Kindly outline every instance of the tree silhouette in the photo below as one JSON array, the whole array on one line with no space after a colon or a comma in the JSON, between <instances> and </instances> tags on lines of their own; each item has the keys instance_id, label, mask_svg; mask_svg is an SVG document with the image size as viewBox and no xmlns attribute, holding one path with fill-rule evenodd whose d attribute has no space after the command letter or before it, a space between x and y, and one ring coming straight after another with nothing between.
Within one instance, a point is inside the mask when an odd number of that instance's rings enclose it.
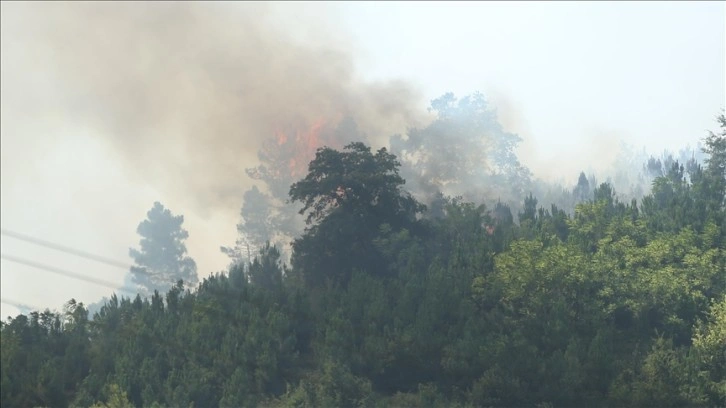
<instances>
[{"instance_id":1,"label":"tree silhouette","mask_svg":"<svg viewBox=\"0 0 726 408\"><path fill-rule=\"evenodd\" d=\"M131 248L129 252L136 265L130 268L132 281L143 296L150 296L155 290L166 292L179 280L192 284L197 283L196 266L194 260L187 256L187 250L184 242L189 235L182 227L184 219L183 215L175 216L159 202L155 202L153 208L147 212L147 219L141 222L136 231L141 236L140 243L140 250Z\"/></svg>"}]
</instances>

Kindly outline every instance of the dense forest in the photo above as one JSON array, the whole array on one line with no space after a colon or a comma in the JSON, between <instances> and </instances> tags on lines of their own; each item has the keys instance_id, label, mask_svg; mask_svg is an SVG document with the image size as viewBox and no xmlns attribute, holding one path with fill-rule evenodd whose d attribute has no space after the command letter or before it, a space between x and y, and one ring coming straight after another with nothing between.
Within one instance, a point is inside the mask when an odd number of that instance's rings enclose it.
<instances>
[{"instance_id":1,"label":"dense forest","mask_svg":"<svg viewBox=\"0 0 726 408\"><path fill-rule=\"evenodd\" d=\"M158 204L139 229L143 248L132 253L138 264L133 281L142 285L154 268L154 237L146 227L164 218L173 224L166 247L178 248L172 258L186 279L167 289L129 297L113 295L91 315L83 304L71 299L60 313L47 310L17 316L2 323L0 403L4 407L173 407L254 406L277 407L457 407L713 407L726 405L726 116L719 116L720 130L704 137L704 161L649 163L658 170L647 195L623 201L609 182L591 186L583 173L570 195L572 210L536 196L538 190L518 181L527 170L511 157L488 179L470 175L484 185L498 177L509 189L503 199L490 204L467 195L459 164L479 168L485 163L456 161L459 153L473 150L463 143L460 152L434 147L448 168L402 168L396 148L414 151L438 138L432 127L393 142L391 150L375 150L362 141L318 149L303 176L286 186L285 193L305 220L304 231L294 238L289 264L278 245L256 245L252 259L233 263L229 270L195 282L196 266L185 254L181 222ZM405 188L412 177L431 192L424 200ZM461 184L460 195L442 195L445 176ZM504 158L513 141L501 137Z\"/></svg>"}]
</instances>

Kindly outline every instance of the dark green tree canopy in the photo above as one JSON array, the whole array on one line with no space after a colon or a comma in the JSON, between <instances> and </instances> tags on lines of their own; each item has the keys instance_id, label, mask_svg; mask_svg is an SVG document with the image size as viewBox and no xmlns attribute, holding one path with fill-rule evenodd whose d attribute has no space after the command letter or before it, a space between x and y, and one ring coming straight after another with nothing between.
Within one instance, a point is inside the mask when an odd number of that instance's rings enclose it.
<instances>
[{"instance_id":1,"label":"dark green tree canopy","mask_svg":"<svg viewBox=\"0 0 726 408\"><path fill-rule=\"evenodd\" d=\"M712 194L713 199L717 205L720 204L722 208L726 206L726 114L720 114L717 119L720 126L720 133L710 132L706 138L704 151L710 156L706 159L707 167L707 173L712 179L714 186Z\"/></svg>"},{"instance_id":2,"label":"dark green tree canopy","mask_svg":"<svg viewBox=\"0 0 726 408\"><path fill-rule=\"evenodd\" d=\"M250 263L248 269L249 281L254 285L270 290L282 287L283 272L284 266L281 261L281 255L279 249L271 245L268 240L263 247L259 249L257 256Z\"/></svg>"},{"instance_id":3,"label":"dark green tree canopy","mask_svg":"<svg viewBox=\"0 0 726 408\"><path fill-rule=\"evenodd\" d=\"M536 192L521 195L514 210L504 201L491 206L437 193L428 214L403 188L396 158L383 149L375 153L359 142L340 150L320 149L306 176L290 189L290 199L303 203L308 229L294 242L292 268L287 269L276 246L265 242L251 262L231 266L228 272L209 275L195 289L184 288L182 281L150 296L110 297L90 319L85 305L72 299L59 311L35 311L0 322L0 407L259 407L726 407L726 239L723 201L725 144L723 132L706 140L707 163L664 159L651 191L642 201L623 199L616 185L579 177L590 193L570 214ZM193 276L184 245L183 219L156 203L139 229L141 248L134 251L139 282L155 287ZM250 221L262 228L269 212L249 210ZM446 103L439 105L445 118L456 113Z\"/></svg>"},{"instance_id":4,"label":"dark green tree canopy","mask_svg":"<svg viewBox=\"0 0 726 408\"><path fill-rule=\"evenodd\" d=\"M408 193L400 188L406 182L399 174L400 163L384 147L373 154L370 148L362 143L357 142L347 145L342 152L328 148L319 149L314 160L309 164L309 173L304 179L293 184L290 189L290 198L293 202L298 201L304 204L299 214L307 214L306 221L308 225L320 222L328 216L337 211L353 213L382 221L393 222L399 220L414 221L417 214L426 209Z\"/></svg>"},{"instance_id":5,"label":"dark green tree canopy","mask_svg":"<svg viewBox=\"0 0 726 408\"><path fill-rule=\"evenodd\" d=\"M387 225L395 231L414 228L418 225L417 215L426 209L401 187L405 182L398 172L399 162L384 147L373 154L370 148L362 143L351 143L342 151L324 148L318 150L315 159L310 163L308 176L292 185L290 191L290 201L304 203L300 214L306 214L307 227L304 235L293 243L293 270L310 286L319 286L328 283L346 284L355 268L379 275L386 274L384 258L374 243L382 225Z\"/></svg>"}]
</instances>

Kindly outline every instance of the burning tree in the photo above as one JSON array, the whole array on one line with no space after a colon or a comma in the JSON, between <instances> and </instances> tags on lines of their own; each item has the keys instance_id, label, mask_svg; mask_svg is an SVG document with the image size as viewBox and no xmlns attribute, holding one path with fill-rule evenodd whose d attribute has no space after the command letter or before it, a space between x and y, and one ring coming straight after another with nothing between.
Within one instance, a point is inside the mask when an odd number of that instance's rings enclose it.
<instances>
[{"instance_id":1,"label":"burning tree","mask_svg":"<svg viewBox=\"0 0 726 408\"><path fill-rule=\"evenodd\" d=\"M289 187L308 172L308 163L313 159L318 148L325 146L338 148L348 142L363 139L352 118L345 118L334 127L330 122L320 119L309 125L278 130L271 139L266 142L258 153L260 165L246 170L249 177L258 182L245 193L242 207L240 212L241 220L237 226L239 237L234 247L224 247L220 249L237 263L246 259L251 263L251 255L256 254L269 241L285 249L294 238L304 230L304 223L296 208L288 202Z\"/></svg>"}]
</instances>

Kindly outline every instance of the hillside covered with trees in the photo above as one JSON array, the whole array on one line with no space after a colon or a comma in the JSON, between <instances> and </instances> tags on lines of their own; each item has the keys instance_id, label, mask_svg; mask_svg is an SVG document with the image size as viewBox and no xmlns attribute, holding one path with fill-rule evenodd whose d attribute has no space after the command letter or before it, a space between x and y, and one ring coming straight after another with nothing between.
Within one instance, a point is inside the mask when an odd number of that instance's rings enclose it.
<instances>
[{"instance_id":1,"label":"hillside covered with trees","mask_svg":"<svg viewBox=\"0 0 726 408\"><path fill-rule=\"evenodd\" d=\"M384 149L375 151L362 141L318 150L305 175L287 188L288 197L305 216L306 230L294 239L290 265L284 264L280 249L271 244L260 246L252 262L241 262L188 288L182 281L164 293L154 292L147 297L113 296L91 317L83 304L70 300L60 313L45 311L16 316L2 323L0 404L4 407L127 406L186 407L242 406L313 407L527 407L726 406L726 116L719 116L720 131L704 138L705 163L673 161L654 178L651 191L640 200L621 201L611 183L590 186L583 173L573 194L574 213L541 201L516 177L524 172L515 159L500 163L497 175L512 187L506 194L521 194L517 208L502 201L490 206L437 193L443 183L421 169L407 170L433 191L424 206L407 188L399 157ZM437 137L433 127L398 143L415 152ZM191 277L194 266L181 250L171 262ZM435 174L462 181L454 165ZM157 264L145 258L151 251L133 253L150 268ZM159 207L156 212L175 222L177 230L182 223Z\"/></svg>"}]
</instances>

